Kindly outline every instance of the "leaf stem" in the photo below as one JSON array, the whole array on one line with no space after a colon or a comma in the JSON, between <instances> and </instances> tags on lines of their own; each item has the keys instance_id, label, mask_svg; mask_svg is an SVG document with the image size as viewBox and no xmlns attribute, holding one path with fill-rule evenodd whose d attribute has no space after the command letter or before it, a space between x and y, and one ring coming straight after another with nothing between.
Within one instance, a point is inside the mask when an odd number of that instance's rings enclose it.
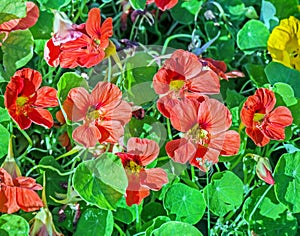
<instances>
[{"instance_id":1,"label":"leaf stem","mask_svg":"<svg viewBox=\"0 0 300 236\"><path fill-rule=\"evenodd\" d=\"M191 38L194 36L187 34L176 34L171 36L166 39L162 49L161 55L164 55L166 51L167 47L171 40L178 38Z\"/></svg>"},{"instance_id":2,"label":"leaf stem","mask_svg":"<svg viewBox=\"0 0 300 236\"><path fill-rule=\"evenodd\" d=\"M205 188L207 189L207 210L208 208L207 213L207 222L208 232L208 236L210 236L210 206L209 195L210 195L209 191L209 187ZM206 180L207 186L209 185L209 181L208 170L206 173Z\"/></svg>"}]
</instances>

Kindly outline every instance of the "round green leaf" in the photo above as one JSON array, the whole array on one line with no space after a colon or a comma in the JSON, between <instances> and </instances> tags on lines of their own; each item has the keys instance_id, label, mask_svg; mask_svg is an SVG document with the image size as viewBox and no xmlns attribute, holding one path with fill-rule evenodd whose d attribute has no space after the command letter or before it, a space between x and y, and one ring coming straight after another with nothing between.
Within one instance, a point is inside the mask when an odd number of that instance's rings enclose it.
<instances>
[{"instance_id":1,"label":"round green leaf","mask_svg":"<svg viewBox=\"0 0 300 236\"><path fill-rule=\"evenodd\" d=\"M165 196L164 202L164 206L167 210L169 214L176 214L176 220L192 224L196 224L202 217L205 211L206 206L204 198L201 192L197 190L180 183L179 183L172 186L168 191Z\"/></svg>"},{"instance_id":2,"label":"round green leaf","mask_svg":"<svg viewBox=\"0 0 300 236\"><path fill-rule=\"evenodd\" d=\"M109 210L105 210L94 208L89 208L84 211L81 216L78 222L74 236L94 236L98 235L105 236L109 236L112 234L114 225L114 221L112 212Z\"/></svg>"},{"instance_id":3,"label":"round green leaf","mask_svg":"<svg viewBox=\"0 0 300 236\"><path fill-rule=\"evenodd\" d=\"M145 205L144 206L141 215L141 217L145 222L150 220L156 217L166 215L166 212L162 205L163 204L161 204L157 202L151 202Z\"/></svg>"},{"instance_id":4,"label":"round green leaf","mask_svg":"<svg viewBox=\"0 0 300 236\"><path fill-rule=\"evenodd\" d=\"M122 198L118 203L116 211L113 212L114 218L117 220L126 224L129 224L133 222L136 218L136 207L137 206L133 205L129 207L126 203L125 198Z\"/></svg>"},{"instance_id":5,"label":"round green leaf","mask_svg":"<svg viewBox=\"0 0 300 236\"><path fill-rule=\"evenodd\" d=\"M169 235L177 236L181 235L188 236L202 236L202 233L195 227L187 223L172 221L170 222L164 223L161 227L153 231L151 235L156 236L171 236Z\"/></svg>"},{"instance_id":6,"label":"round green leaf","mask_svg":"<svg viewBox=\"0 0 300 236\"><path fill-rule=\"evenodd\" d=\"M64 6L68 5L70 2L70 0L36 0L41 4L39 5L43 6L48 9L59 9L63 7Z\"/></svg>"},{"instance_id":7,"label":"round green leaf","mask_svg":"<svg viewBox=\"0 0 300 236\"><path fill-rule=\"evenodd\" d=\"M279 82L274 84L274 88L273 91L281 96L283 100L287 107L288 106L289 106L297 104L297 100L294 96L294 91L291 86L285 83Z\"/></svg>"},{"instance_id":8,"label":"round green leaf","mask_svg":"<svg viewBox=\"0 0 300 236\"><path fill-rule=\"evenodd\" d=\"M2 235L1 230L2 232L2 230L6 232L8 236L12 236L29 235L29 225L27 221L23 218L17 215L7 214L3 214L5 215L0 216L0 235Z\"/></svg>"},{"instance_id":9,"label":"round green leaf","mask_svg":"<svg viewBox=\"0 0 300 236\"><path fill-rule=\"evenodd\" d=\"M252 51L261 48L266 49L267 45L267 41L269 37L269 31L267 27L260 21L256 20L251 20L246 23L238 33L237 36L237 43L239 48L244 51Z\"/></svg>"},{"instance_id":10,"label":"round green leaf","mask_svg":"<svg viewBox=\"0 0 300 236\"><path fill-rule=\"evenodd\" d=\"M296 152L294 153L290 153L282 155L279 160L275 168L274 174L275 186L275 192L279 201L285 205L294 213L300 213L300 197L299 199L300 191L300 152Z\"/></svg>"},{"instance_id":11,"label":"round green leaf","mask_svg":"<svg viewBox=\"0 0 300 236\"><path fill-rule=\"evenodd\" d=\"M192 13L189 9L191 8L189 6L188 8L189 3L185 1L181 0L179 0L177 4L170 10L171 14L174 19L175 20L182 24L189 24L193 23L194 19L194 15ZM196 1L191 1L194 2ZM191 2L190 0L189 2ZM194 7L193 9L195 9Z\"/></svg>"},{"instance_id":12,"label":"round green leaf","mask_svg":"<svg viewBox=\"0 0 300 236\"><path fill-rule=\"evenodd\" d=\"M153 230L158 228L163 224L167 222L171 221L169 217L165 216L159 216L155 218L149 222L146 223L147 225L152 224L146 229L145 234L145 236L149 236L151 235Z\"/></svg>"},{"instance_id":13,"label":"round green leaf","mask_svg":"<svg viewBox=\"0 0 300 236\"><path fill-rule=\"evenodd\" d=\"M34 26L30 28L30 30L35 40L40 39L44 39L49 40L50 37L51 39L51 34L53 30L53 20L54 16L53 14L46 11L40 11L40 14L38 20Z\"/></svg>"},{"instance_id":14,"label":"round green leaf","mask_svg":"<svg viewBox=\"0 0 300 236\"><path fill-rule=\"evenodd\" d=\"M223 216L230 211L241 205L243 200L243 184L239 177L238 177L233 173L229 171L225 171L223 172L215 173L212 178L211 183L205 187L204 191L204 195L210 205L210 209L214 214L219 216Z\"/></svg>"},{"instance_id":15,"label":"round green leaf","mask_svg":"<svg viewBox=\"0 0 300 236\"><path fill-rule=\"evenodd\" d=\"M8 37L3 43L2 45L3 57L3 64L5 68L7 74L10 76L14 74L16 70L24 66L31 59L33 55L33 51L34 41L31 33L28 29L26 30L19 30L11 32Z\"/></svg>"},{"instance_id":16,"label":"round green leaf","mask_svg":"<svg viewBox=\"0 0 300 236\"><path fill-rule=\"evenodd\" d=\"M61 76L59 81L57 85L58 89L57 95L62 104L64 100L65 100L69 92L72 88L79 87L83 87L87 89L88 89L88 85L85 79L83 78L79 75L73 72L66 72Z\"/></svg>"},{"instance_id":17,"label":"round green leaf","mask_svg":"<svg viewBox=\"0 0 300 236\"><path fill-rule=\"evenodd\" d=\"M125 193L126 188L128 183L126 174L124 169L119 158L111 153L108 153L101 156L94 160L87 161L80 163L77 167L73 177L73 187L84 200L89 203L103 209L115 209L116 205L119 200Z\"/></svg>"},{"instance_id":18,"label":"round green leaf","mask_svg":"<svg viewBox=\"0 0 300 236\"><path fill-rule=\"evenodd\" d=\"M5 127L0 124L0 141L1 139L0 146L0 158L1 158L7 154L8 152L8 145L10 137L10 134Z\"/></svg>"}]
</instances>

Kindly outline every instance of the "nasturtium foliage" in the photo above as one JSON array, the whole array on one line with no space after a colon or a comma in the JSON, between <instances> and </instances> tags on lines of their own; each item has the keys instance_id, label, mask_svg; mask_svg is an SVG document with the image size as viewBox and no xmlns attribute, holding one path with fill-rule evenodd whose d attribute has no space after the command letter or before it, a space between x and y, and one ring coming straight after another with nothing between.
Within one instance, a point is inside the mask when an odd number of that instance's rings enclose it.
<instances>
[{"instance_id":1,"label":"nasturtium foliage","mask_svg":"<svg viewBox=\"0 0 300 236\"><path fill-rule=\"evenodd\" d=\"M69 4L71 0L37 0L40 4L42 6L47 9L57 9L57 10L63 7L68 5Z\"/></svg>"},{"instance_id":2,"label":"nasturtium foliage","mask_svg":"<svg viewBox=\"0 0 300 236\"><path fill-rule=\"evenodd\" d=\"M288 235L295 235L296 231L296 221L295 217L290 214L287 210L286 206L278 201L275 195L274 191L274 187L265 185L253 190L250 197L246 199L246 200L243 206L243 210L245 219L249 222L251 229L256 233L260 235L279 236L284 232Z\"/></svg>"},{"instance_id":3,"label":"nasturtium foliage","mask_svg":"<svg viewBox=\"0 0 300 236\"><path fill-rule=\"evenodd\" d=\"M13 19L22 18L26 16L26 6L24 1L20 0L3 0L1 1L0 10L0 24L9 21Z\"/></svg>"},{"instance_id":4,"label":"nasturtium foliage","mask_svg":"<svg viewBox=\"0 0 300 236\"><path fill-rule=\"evenodd\" d=\"M268 83L268 81L266 75L264 71L264 66L258 64L254 64L248 63L244 66L248 74L248 75L252 82L253 82L258 86L260 87L267 83Z\"/></svg>"},{"instance_id":5,"label":"nasturtium foliage","mask_svg":"<svg viewBox=\"0 0 300 236\"><path fill-rule=\"evenodd\" d=\"M169 216L176 214L176 220L184 222L191 224L196 224L202 217L205 211L206 206L204 198L201 192L186 185L179 183L169 188L169 189L165 195L164 202L164 206L167 210Z\"/></svg>"},{"instance_id":6,"label":"nasturtium foliage","mask_svg":"<svg viewBox=\"0 0 300 236\"><path fill-rule=\"evenodd\" d=\"M146 0L130 0L130 3L133 8L137 10L142 10L144 9L146 4Z\"/></svg>"},{"instance_id":7,"label":"nasturtium foliage","mask_svg":"<svg viewBox=\"0 0 300 236\"><path fill-rule=\"evenodd\" d=\"M243 184L239 177L232 172L228 171L220 172L214 174L212 178L210 183L204 189L204 195L206 199L207 205L209 204L211 210L214 214L219 216L223 216L230 211L233 210L241 205L243 200Z\"/></svg>"},{"instance_id":8,"label":"nasturtium foliage","mask_svg":"<svg viewBox=\"0 0 300 236\"><path fill-rule=\"evenodd\" d=\"M58 89L57 96L62 104L64 100L65 100L69 92L72 88L81 87L88 89L88 85L86 80L84 78L77 74L73 72L66 72L61 76L59 81L57 85Z\"/></svg>"},{"instance_id":9,"label":"nasturtium foliage","mask_svg":"<svg viewBox=\"0 0 300 236\"><path fill-rule=\"evenodd\" d=\"M275 186L275 192L277 197L279 201L288 207L291 212L296 213L300 213L300 201L299 197L300 191L300 152L296 152L292 153L287 153L282 155L279 160L275 168L274 174Z\"/></svg>"},{"instance_id":10,"label":"nasturtium foliage","mask_svg":"<svg viewBox=\"0 0 300 236\"><path fill-rule=\"evenodd\" d=\"M109 236L112 234L114 225L114 220L112 212L109 210L105 210L97 208L89 208L85 209L80 218L78 222L74 236L79 236L83 235L88 236L94 236L98 235Z\"/></svg>"},{"instance_id":11,"label":"nasturtium foliage","mask_svg":"<svg viewBox=\"0 0 300 236\"><path fill-rule=\"evenodd\" d=\"M33 51L34 41L31 33L29 29L25 30L19 30L9 33L8 37L3 43L1 48L3 52L3 63L6 73L8 77L12 76L15 72L18 69L22 67L27 64L32 57L33 55Z\"/></svg>"},{"instance_id":12,"label":"nasturtium foliage","mask_svg":"<svg viewBox=\"0 0 300 236\"><path fill-rule=\"evenodd\" d=\"M167 215L166 211L162 205L163 204L161 204L157 202L151 202L149 203L144 205L143 209L141 213L141 217L145 222L150 220L156 217L160 216Z\"/></svg>"},{"instance_id":13,"label":"nasturtium foliage","mask_svg":"<svg viewBox=\"0 0 300 236\"><path fill-rule=\"evenodd\" d=\"M300 82L299 84L300 78L300 72L294 69L286 67L280 63L276 62L271 62L266 66L265 71L268 81L273 85L276 83L280 82L288 84L293 88L296 97L300 99Z\"/></svg>"},{"instance_id":14,"label":"nasturtium foliage","mask_svg":"<svg viewBox=\"0 0 300 236\"><path fill-rule=\"evenodd\" d=\"M0 124L0 141L1 139L0 146L0 158L1 158L7 154L8 152L8 145L10 137L10 134L4 126Z\"/></svg>"},{"instance_id":15,"label":"nasturtium foliage","mask_svg":"<svg viewBox=\"0 0 300 236\"><path fill-rule=\"evenodd\" d=\"M191 236L202 236L202 233L195 227L187 223L180 222L176 221L170 221L172 222L167 222L162 225L157 229L156 229L152 232L151 236L161 236L178 235L179 231L180 233L180 235Z\"/></svg>"},{"instance_id":16,"label":"nasturtium foliage","mask_svg":"<svg viewBox=\"0 0 300 236\"><path fill-rule=\"evenodd\" d=\"M165 216L159 216L150 221L145 224L145 225L147 228L145 232L145 236L150 236L154 230L158 228L162 225L167 222L169 222L172 220L169 217ZM147 225L151 224L150 225L150 226Z\"/></svg>"},{"instance_id":17,"label":"nasturtium foliage","mask_svg":"<svg viewBox=\"0 0 300 236\"><path fill-rule=\"evenodd\" d=\"M192 0L194 1L188 1L188 2L181 0L179 0L177 4L170 10L171 14L174 19L175 20L182 24L191 24L194 20L196 9L198 9L201 5L201 1L199 2ZM192 3L195 6L193 7L192 8Z\"/></svg>"},{"instance_id":18,"label":"nasturtium foliage","mask_svg":"<svg viewBox=\"0 0 300 236\"><path fill-rule=\"evenodd\" d=\"M48 40L51 36L51 34L53 30L53 22L54 14L50 12L45 11L41 11L39 16L38 20L35 25L30 28L30 30L35 40L40 39L46 39Z\"/></svg>"},{"instance_id":19,"label":"nasturtium foliage","mask_svg":"<svg viewBox=\"0 0 300 236\"><path fill-rule=\"evenodd\" d=\"M294 96L294 91L291 86L285 83L279 82L278 82L274 84L274 86L273 91L281 96L286 106L291 106L297 104L297 100Z\"/></svg>"},{"instance_id":20,"label":"nasturtium foliage","mask_svg":"<svg viewBox=\"0 0 300 236\"><path fill-rule=\"evenodd\" d=\"M252 50L262 49L266 49L267 45L267 41L269 37L269 31L267 27L260 21L256 20L250 20L241 28L237 35L237 44L239 48L243 51L252 53L254 51Z\"/></svg>"},{"instance_id":21,"label":"nasturtium foliage","mask_svg":"<svg viewBox=\"0 0 300 236\"><path fill-rule=\"evenodd\" d=\"M0 108L0 122L3 122L11 120L10 119L10 117L7 110L1 107Z\"/></svg>"},{"instance_id":22,"label":"nasturtium foliage","mask_svg":"<svg viewBox=\"0 0 300 236\"><path fill-rule=\"evenodd\" d=\"M124 194L128 183L126 174L119 158L111 153L107 153L100 156L96 159L82 162L77 167L72 179L73 187L84 200L91 205L95 205L100 208L105 209L115 209L117 203Z\"/></svg>"},{"instance_id":23,"label":"nasturtium foliage","mask_svg":"<svg viewBox=\"0 0 300 236\"><path fill-rule=\"evenodd\" d=\"M113 215L115 219L126 224L129 224L133 222L136 218L136 207L135 205L129 206L127 206L125 199L126 198L121 198L117 205L117 208L114 212L113 210Z\"/></svg>"},{"instance_id":24,"label":"nasturtium foliage","mask_svg":"<svg viewBox=\"0 0 300 236\"><path fill-rule=\"evenodd\" d=\"M27 235L29 234L29 225L27 221L22 217L17 215L9 214L4 214L0 216L0 235L14 236Z\"/></svg>"}]
</instances>

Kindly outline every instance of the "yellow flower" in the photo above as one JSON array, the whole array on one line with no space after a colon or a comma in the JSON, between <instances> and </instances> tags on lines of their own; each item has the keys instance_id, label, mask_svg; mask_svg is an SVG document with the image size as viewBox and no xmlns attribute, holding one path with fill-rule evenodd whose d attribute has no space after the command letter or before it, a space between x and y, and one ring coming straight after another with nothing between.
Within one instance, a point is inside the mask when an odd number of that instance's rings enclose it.
<instances>
[{"instance_id":1,"label":"yellow flower","mask_svg":"<svg viewBox=\"0 0 300 236\"><path fill-rule=\"evenodd\" d=\"M269 38L268 43L268 49L274 61L280 62L281 63L288 67L294 68L300 71L300 21L296 18L290 15L289 19L285 19L281 20L279 25L274 28Z\"/></svg>"}]
</instances>

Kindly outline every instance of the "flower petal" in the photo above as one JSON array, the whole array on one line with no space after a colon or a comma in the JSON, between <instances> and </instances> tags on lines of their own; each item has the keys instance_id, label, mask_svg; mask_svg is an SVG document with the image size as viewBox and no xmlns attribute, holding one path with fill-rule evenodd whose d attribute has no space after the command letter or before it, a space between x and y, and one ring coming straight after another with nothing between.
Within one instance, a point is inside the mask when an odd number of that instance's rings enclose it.
<instances>
[{"instance_id":1,"label":"flower petal","mask_svg":"<svg viewBox=\"0 0 300 236\"><path fill-rule=\"evenodd\" d=\"M100 39L101 35L101 20L100 9L98 8L93 8L89 11L88 16L88 18L86 22L86 30L88 34L91 38L98 39Z\"/></svg>"},{"instance_id":2,"label":"flower petal","mask_svg":"<svg viewBox=\"0 0 300 236\"><path fill-rule=\"evenodd\" d=\"M27 10L26 16L25 18L21 18L17 25L11 30L24 30L33 26L37 21L39 17L39 8L32 2L26 2L26 6Z\"/></svg>"},{"instance_id":3,"label":"flower petal","mask_svg":"<svg viewBox=\"0 0 300 236\"><path fill-rule=\"evenodd\" d=\"M73 121L78 121L83 119L86 115L91 104L92 105L90 101L90 95L86 90L86 89L82 87L78 87L70 90L67 97L68 101L66 104L66 107L71 108L72 108L72 115L71 116ZM67 113L71 112L69 109Z\"/></svg>"},{"instance_id":4,"label":"flower petal","mask_svg":"<svg viewBox=\"0 0 300 236\"><path fill-rule=\"evenodd\" d=\"M48 65L52 66L53 67L57 67L59 65L60 61L59 57L61 53L61 49L60 46L55 46L53 42L53 40L51 37L46 43L44 49L44 58Z\"/></svg>"},{"instance_id":5,"label":"flower petal","mask_svg":"<svg viewBox=\"0 0 300 236\"><path fill-rule=\"evenodd\" d=\"M196 152L196 146L184 138L182 138L180 139L170 141L167 143L165 148L168 155L170 157L176 162L182 163L184 164L192 158L193 158Z\"/></svg>"},{"instance_id":6,"label":"flower petal","mask_svg":"<svg viewBox=\"0 0 300 236\"><path fill-rule=\"evenodd\" d=\"M98 141L101 137L101 134L97 127L91 124L85 124L78 127L73 131L72 136L75 141L81 144L87 148L90 147L94 147Z\"/></svg>"},{"instance_id":7,"label":"flower petal","mask_svg":"<svg viewBox=\"0 0 300 236\"><path fill-rule=\"evenodd\" d=\"M134 154L140 156L140 161L142 166L145 166L151 163L158 155L160 150L158 145L155 141L147 139L135 138L130 138L127 143L127 152L131 154Z\"/></svg>"},{"instance_id":8,"label":"flower petal","mask_svg":"<svg viewBox=\"0 0 300 236\"><path fill-rule=\"evenodd\" d=\"M51 113L47 110L40 108L33 108L28 111L28 118L33 122L39 125L41 125L47 128L51 128L52 127L54 123Z\"/></svg>"},{"instance_id":9,"label":"flower petal","mask_svg":"<svg viewBox=\"0 0 300 236\"><path fill-rule=\"evenodd\" d=\"M120 104L122 97L122 93L120 89L115 85L111 83L107 82L99 82L94 88L91 93L91 104L92 104L98 109L104 110L104 111L113 109Z\"/></svg>"},{"instance_id":10,"label":"flower petal","mask_svg":"<svg viewBox=\"0 0 300 236\"><path fill-rule=\"evenodd\" d=\"M197 77L192 78L189 80L188 89L193 92L203 93L208 94L216 94L220 93L220 81L218 75L214 72L210 70L205 70L207 71L203 71L196 76Z\"/></svg>"},{"instance_id":11,"label":"flower petal","mask_svg":"<svg viewBox=\"0 0 300 236\"><path fill-rule=\"evenodd\" d=\"M53 88L46 86L44 86L37 91L37 95L36 100L33 105L44 108L49 107L54 107L60 105L58 104L57 95L57 91Z\"/></svg>"},{"instance_id":12,"label":"flower petal","mask_svg":"<svg viewBox=\"0 0 300 236\"><path fill-rule=\"evenodd\" d=\"M263 132L262 132L257 128L246 128L246 132L247 134L252 140L256 145L261 147L264 146L269 143L270 140L271 139L266 136L265 136Z\"/></svg>"},{"instance_id":13,"label":"flower petal","mask_svg":"<svg viewBox=\"0 0 300 236\"><path fill-rule=\"evenodd\" d=\"M157 191L161 189L164 184L168 183L168 179L167 174L163 169L159 168L153 168L151 169L146 169L140 172L141 178L141 185L147 186L149 188Z\"/></svg>"},{"instance_id":14,"label":"flower petal","mask_svg":"<svg viewBox=\"0 0 300 236\"><path fill-rule=\"evenodd\" d=\"M288 108L281 106L279 106L266 116L265 115L264 121L262 125L263 133L268 137L271 139L279 140L283 140L285 137L285 133L284 128L292 124L293 120L292 114Z\"/></svg>"}]
</instances>

